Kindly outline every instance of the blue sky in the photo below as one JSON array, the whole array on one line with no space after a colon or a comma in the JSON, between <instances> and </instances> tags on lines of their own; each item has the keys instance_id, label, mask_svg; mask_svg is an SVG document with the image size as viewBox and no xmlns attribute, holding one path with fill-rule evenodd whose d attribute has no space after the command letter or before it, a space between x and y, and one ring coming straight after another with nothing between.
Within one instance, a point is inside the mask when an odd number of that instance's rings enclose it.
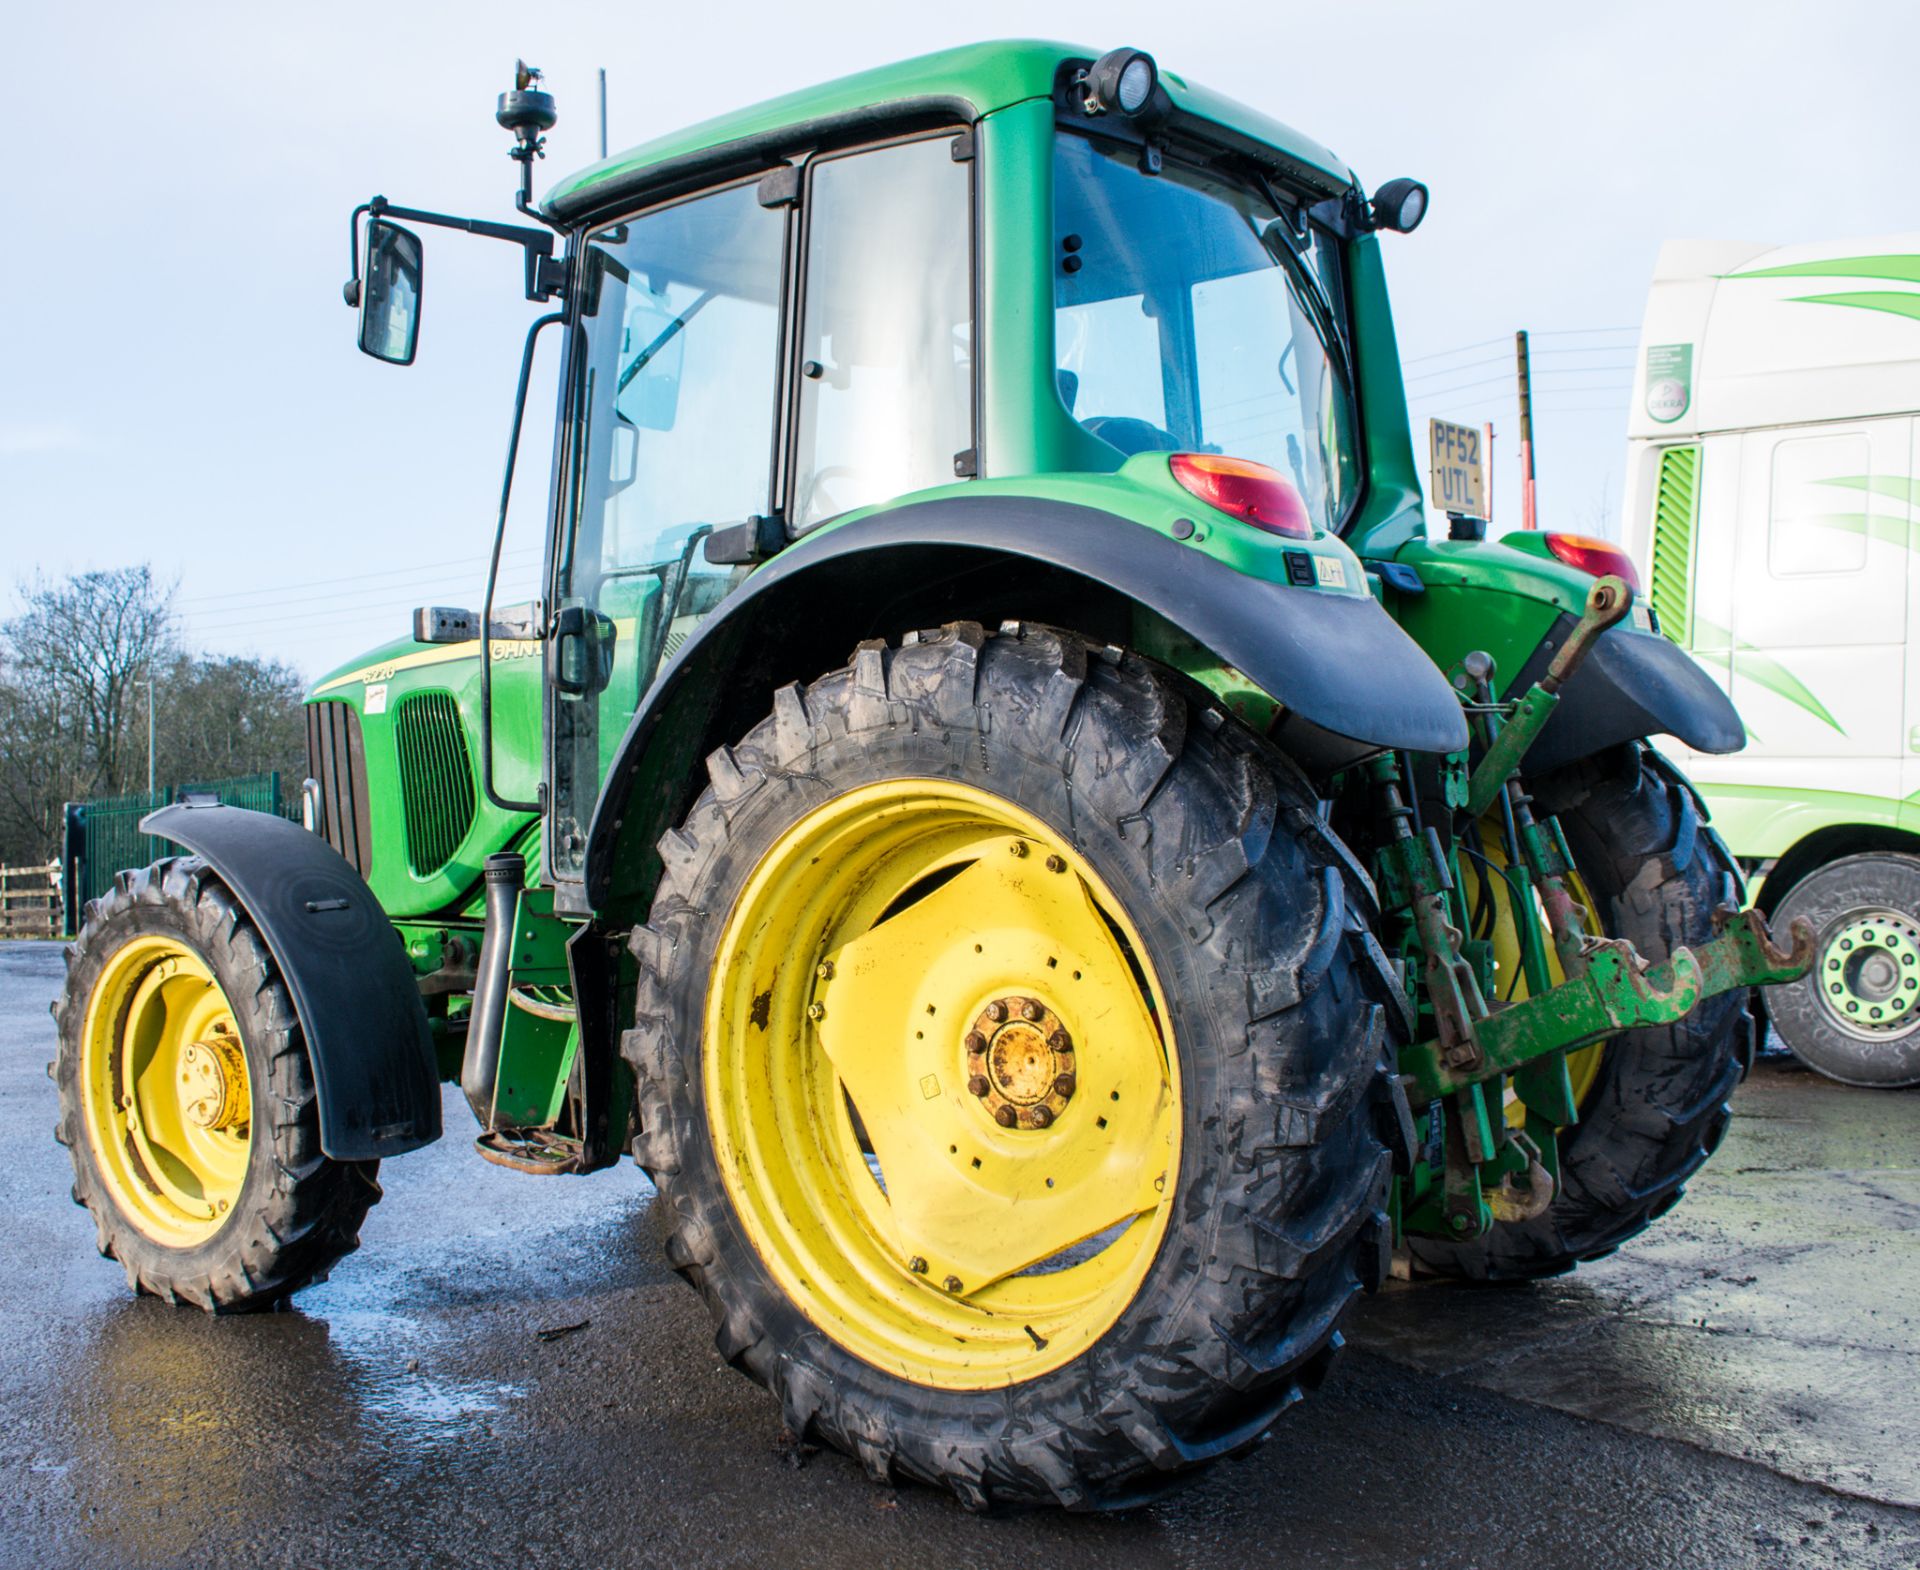
<instances>
[{"instance_id":1,"label":"blue sky","mask_svg":"<svg viewBox=\"0 0 1920 1570\"><path fill-rule=\"evenodd\" d=\"M1515 517L1510 333L1536 332L1540 497L1548 527L1616 528L1634 332L1658 245L1671 236L1798 242L1912 228L1911 160L1920 124L1910 83L1920 12L1889 4L1436 5L1423 3L1013 5L983 0L963 9L850 3L673 7L595 4L415 6L392 0L377 8L150 5L16 8L7 25L14 144L0 365L0 590L30 575L148 560L178 581L182 636L196 647L277 655L312 675L403 629L412 603L477 603L521 335L535 309L519 297L515 248L431 231L421 358L406 372L361 357L342 297L349 208L376 191L407 204L509 219L513 170L490 112L518 54L545 68L562 110L537 187L596 156L595 68L607 67L615 148L808 82L974 38L1038 34L1149 48L1170 68L1263 108L1337 150L1371 183L1406 172L1433 186L1433 212L1417 235L1388 242L1399 329L1421 428L1429 413L1497 423L1498 515ZM551 367L533 401L509 556L519 588L530 586L551 425Z\"/></svg>"}]
</instances>

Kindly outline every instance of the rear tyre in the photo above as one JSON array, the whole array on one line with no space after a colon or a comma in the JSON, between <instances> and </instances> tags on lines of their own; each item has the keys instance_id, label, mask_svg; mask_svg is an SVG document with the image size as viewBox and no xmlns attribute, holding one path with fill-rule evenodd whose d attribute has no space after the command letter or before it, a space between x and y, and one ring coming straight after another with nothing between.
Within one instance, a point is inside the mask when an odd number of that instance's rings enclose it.
<instances>
[{"instance_id":1,"label":"rear tyre","mask_svg":"<svg viewBox=\"0 0 1920 1570\"><path fill-rule=\"evenodd\" d=\"M299 1021L265 943L225 885L198 858L171 858L117 877L112 891L89 905L79 934L67 951L67 984L54 1004L59 1054L51 1068L60 1096L59 1140L69 1148L75 1175L73 1198L93 1214L101 1253L121 1261L133 1290L223 1313L267 1308L316 1279L358 1243L359 1226L380 1193L376 1162L335 1162L320 1150L316 1093Z\"/></svg>"},{"instance_id":2,"label":"rear tyre","mask_svg":"<svg viewBox=\"0 0 1920 1570\"><path fill-rule=\"evenodd\" d=\"M779 692L772 717L708 760L712 786L660 847L666 869L647 924L633 934L640 973L635 1022L623 1045L638 1082L635 1157L657 1184L672 1264L706 1296L724 1358L777 1395L790 1431L854 1455L876 1481L916 1480L949 1488L969 1507L1049 1502L1081 1510L1137 1503L1209 1460L1250 1448L1327 1367L1345 1305L1387 1266L1389 1149L1403 1129L1389 1073L1400 1017L1386 963L1366 933L1371 890L1316 815L1311 789L1286 761L1143 661L1051 631L961 624L891 647L863 644L851 668Z\"/></svg>"},{"instance_id":3,"label":"rear tyre","mask_svg":"<svg viewBox=\"0 0 1920 1570\"><path fill-rule=\"evenodd\" d=\"M1775 908L1774 925L1785 931L1795 917L1807 917L1817 931L1814 970L1797 982L1768 989L1766 1003L1773 1024L1789 1048L1810 1067L1844 1084L1892 1089L1920 1084L1920 857L1890 853L1851 855L1823 866L1791 887Z\"/></svg>"},{"instance_id":4,"label":"rear tyre","mask_svg":"<svg viewBox=\"0 0 1920 1570\"><path fill-rule=\"evenodd\" d=\"M1463 1244L1419 1237L1408 1241L1415 1260L1428 1271L1479 1280L1516 1280L1555 1275L1610 1253L1679 1202L1686 1181L1717 1147L1730 1121L1729 1096L1752 1057L1755 1030L1746 990L1711 997L1675 1025L1627 1032L1606 1042L1574 1126L1560 1134L1561 1189L1545 1213L1530 1220L1497 1224L1481 1238ZM1742 888L1733 857L1709 826L1690 785L1663 757L1634 743L1531 783L1541 809L1557 814L1605 935L1629 939L1644 958L1658 963L1678 947L1712 940L1716 907L1737 908Z\"/></svg>"}]
</instances>

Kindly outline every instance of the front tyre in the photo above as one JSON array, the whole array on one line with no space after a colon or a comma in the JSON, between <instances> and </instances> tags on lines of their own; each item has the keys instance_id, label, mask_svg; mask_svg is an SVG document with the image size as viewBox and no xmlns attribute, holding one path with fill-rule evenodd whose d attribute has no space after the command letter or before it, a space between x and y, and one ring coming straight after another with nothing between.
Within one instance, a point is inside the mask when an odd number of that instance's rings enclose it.
<instances>
[{"instance_id":1,"label":"front tyre","mask_svg":"<svg viewBox=\"0 0 1920 1570\"><path fill-rule=\"evenodd\" d=\"M376 1161L342 1163L321 1153L313 1074L289 996L263 940L225 885L197 858L172 858L117 876L113 889L91 905L67 957L67 983L54 1005L59 1053L52 1067L60 1098L59 1141L68 1146L74 1170L73 1198L92 1212L100 1252L121 1261L132 1289L220 1313L265 1308L324 1275L334 1261L357 1246L359 1226L379 1195Z\"/></svg>"},{"instance_id":2,"label":"front tyre","mask_svg":"<svg viewBox=\"0 0 1920 1570\"><path fill-rule=\"evenodd\" d=\"M1050 631L957 625L894 648L863 644L852 667L778 693L773 716L709 760L712 786L660 847L666 869L648 923L633 935L640 973L635 1025L624 1041L640 1098L634 1153L658 1185L674 1265L706 1295L723 1355L778 1396L789 1428L855 1455L875 1479L946 1485L970 1506L1048 1501L1082 1509L1133 1503L1209 1459L1248 1448L1325 1368L1345 1304L1384 1269L1392 1100L1389 972L1367 936L1365 880L1316 818L1311 790L1286 762L1143 662Z\"/></svg>"},{"instance_id":3,"label":"front tyre","mask_svg":"<svg viewBox=\"0 0 1920 1570\"><path fill-rule=\"evenodd\" d=\"M1789 930L1794 917L1806 917L1817 931L1815 968L1803 979L1767 990L1767 1013L1786 1044L1809 1066L1845 1084L1893 1089L1920 1084L1920 857L1886 852L1847 856L1819 868L1789 889L1773 913L1776 930Z\"/></svg>"}]
</instances>

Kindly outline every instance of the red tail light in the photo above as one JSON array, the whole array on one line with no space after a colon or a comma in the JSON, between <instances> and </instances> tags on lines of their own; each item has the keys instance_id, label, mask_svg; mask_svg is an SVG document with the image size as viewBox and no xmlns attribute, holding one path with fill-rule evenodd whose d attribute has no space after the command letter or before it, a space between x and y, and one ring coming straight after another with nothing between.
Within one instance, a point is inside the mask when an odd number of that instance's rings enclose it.
<instances>
[{"instance_id":1,"label":"red tail light","mask_svg":"<svg viewBox=\"0 0 1920 1570\"><path fill-rule=\"evenodd\" d=\"M1174 478L1197 498L1267 532L1299 539L1312 539L1314 530L1307 508L1297 488L1277 471L1254 461L1212 454L1175 453L1168 460Z\"/></svg>"},{"instance_id":2,"label":"red tail light","mask_svg":"<svg viewBox=\"0 0 1920 1570\"><path fill-rule=\"evenodd\" d=\"M1636 566L1630 556L1614 543L1597 537L1564 533L1546 533L1542 537L1550 552L1561 561L1596 577L1612 575L1623 579L1637 596L1642 589Z\"/></svg>"}]
</instances>

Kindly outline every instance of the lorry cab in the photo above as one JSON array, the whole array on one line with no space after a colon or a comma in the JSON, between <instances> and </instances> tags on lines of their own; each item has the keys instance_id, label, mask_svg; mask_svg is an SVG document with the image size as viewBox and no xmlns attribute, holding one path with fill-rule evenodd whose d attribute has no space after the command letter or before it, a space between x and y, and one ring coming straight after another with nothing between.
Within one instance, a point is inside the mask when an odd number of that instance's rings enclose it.
<instances>
[{"instance_id":1,"label":"lorry cab","mask_svg":"<svg viewBox=\"0 0 1920 1570\"><path fill-rule=\"evenodd\" d=\"M1907 880L1920 840L1920 688L1914 653L1920 594L1916 411L1920 411L1920 233L1785 248L1733 242L1669 242L1662 250L1646 308L1629 434L1626 543L1645 571L1658 624L1728 691L1748 725L1748 746L1733 756L1681 753L1735 854L1766 873L1761 905L1794 913L1809 901L1832 945L1822 984L1775 991L1774 1021L1790 1044L1816 1065L1847 1079L1901 1082L1920 1075L1919 1016L1906 1005L1905 975L1890 994L1850 978L1862 951L1885 952L1888 975L1905 971L1905 936L1920 913Z\"/></svg>"}]
</instances>

